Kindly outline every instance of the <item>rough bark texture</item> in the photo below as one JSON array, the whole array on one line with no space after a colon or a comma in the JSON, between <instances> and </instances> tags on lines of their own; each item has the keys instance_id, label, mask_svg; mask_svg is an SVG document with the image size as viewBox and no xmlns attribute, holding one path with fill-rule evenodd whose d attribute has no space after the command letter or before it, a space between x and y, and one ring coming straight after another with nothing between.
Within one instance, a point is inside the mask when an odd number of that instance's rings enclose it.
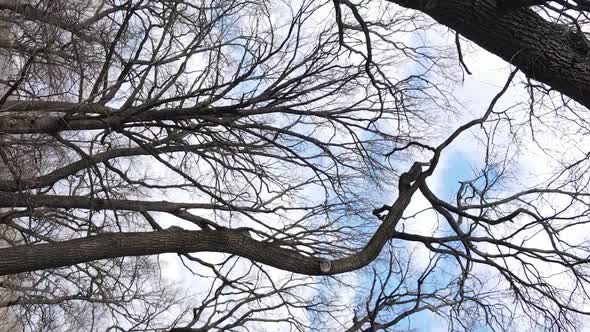
<instances>
[{"instance_id":1,"label":"rough bark texture","mask_svg":"<svg viewBox=\"0 0 590 332\"><path fill-rule=\"evenodd\" d=\"M179 253L208 251L230 253L246 257L272 266L304 273L319 274L319 260L304 256L295 251L253 240L242 232L229 230L221 231L182 231L178 230L170 231L165 230L158 232L114 233L94 236L56 243L42 244L16 247L2 250L2 255L0 259L0 275L64 266L100 259L129 256L136 256L175 252Z\"/></svg>"},{"instance_id":2,"label":"rough bark texture","mask_svg":"<svg viewBox=\"0 0 590 332\"><path fill-rule=\"evenodd\" d=\"M246 109L248 105L210 106L203 106L183 108L159 108L155 105L134 109L117 110L98 104L79 104L63 102L37 101L8 101L0 106L0 111L4 114L0 118L0 133L9 134L53 134L63 131L105 130L116 131L122 128L143 127L152 121L174 121L195 119L207 121L214 125L232 121L242 116L271 113L287 112L300 114L308 112L292 110L283 106L263 107Z\"/></svg>"},{"instance_id":3,"label":"rough bark texture","mask_svg":"<svg viewBox=\"0 0 590 332\"><path fill-rule=\"evenodd\" d=\"M388 215L364 248L351 255L331 261L327 261L318 257L312 257L282 246L276 242L266 242L253 239L245 232L231 229L194 231L174 230L167 230L155 232L111 233L60 242L22 246L0 250L0 275L4 275L35 270L60 267L101 259L120 257L149 255L165 253L216 252L233 254L284 270L307 275L332 275L356 270L367 265L377 257L385 244L395 232L395 227L402 216L419 185L415 184L410 188L400 191L400 195L389 211ZM31 205L38 206L51 206L56 200L56 196L48 196L46 200L28 200L23 196L13 196L9 205L16 207ZM329 270L320 269L320 262L329 263ZM79 201L76 206L81 207L85 204L92 206L90 201ZM8 202L9 198L0 195L0 201ZM153 202L153 204L163 204L166 202Z\"/></svg>"},{"instance_id":4,"label":"rough bark texture","mask_svg":"<svg viewBox=\"0 0 590 332\"><path fill-rule=\"evenodd\" d=\"M490 0L388 0L401 6L418 10L430 16L440 23L456 31L485 49L517 67L528 76L570 97L590 109L590 48L587 40L573 30L547 21L528 8L514 9L504 5L502 1Z\"/></svg>"}]
</instances>

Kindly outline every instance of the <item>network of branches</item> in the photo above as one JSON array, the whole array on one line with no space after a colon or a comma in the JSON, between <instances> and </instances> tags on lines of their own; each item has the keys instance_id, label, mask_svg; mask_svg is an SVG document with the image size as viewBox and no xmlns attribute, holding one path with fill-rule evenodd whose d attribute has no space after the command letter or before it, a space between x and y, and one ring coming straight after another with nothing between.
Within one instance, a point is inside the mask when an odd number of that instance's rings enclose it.
<instances>
[{"instance_id":1,"label":"network of branches","mask_svg":"<svg viewBox=\"0 0 590 332\"><path fill-rule=\"evenodd\" d=\"M588 133L590 46L586 37L588 1L374 1L113 0L0 0L0 331L389 331L422 329L425 320L444 324L450 330L576 330L588 319L590 246L587 240L590 206ZM480 106L468 107L453 93L477 63L470 62L468 42L460 34L507 60L501 83ZM512 29L510 24L528 27L527 33L548 36L546 42L504 33L484 35L457 18L462 11L489 17L494 29ZM434 181L454 172L443 161L456 149L471 151L471 170L450 181ZM529 155L547 165L531 165ZM496 37L505 44L485 43Z\"/></svg>"}]
</instances>

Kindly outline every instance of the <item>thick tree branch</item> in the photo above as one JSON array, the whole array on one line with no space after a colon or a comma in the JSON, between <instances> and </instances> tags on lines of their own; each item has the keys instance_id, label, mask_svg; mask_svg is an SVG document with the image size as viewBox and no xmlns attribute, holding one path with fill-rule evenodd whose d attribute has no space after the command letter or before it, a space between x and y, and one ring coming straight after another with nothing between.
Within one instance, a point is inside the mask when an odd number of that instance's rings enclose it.
<instances>
[{"instance_id":1,"label":"thick tree branch","mask_svg":"<svg viewBox=\"0 0 590 332\"><path fill-rule=\"evenodd\" d=\"M80 196L50 195L33 195L14 193L6 193L0 192L0 208L14 208L18 207L35 208L45 207L52 208L75 209L108 210L144 211L175 212L185 209L207 209L240 211L257 212L265 211L245 206L241 207L237 206L230 207L219 204L187 202L156 201L140 200L114 199L105 199Z\"/></svg>"},{"instance_id":2,"label":"thick tree branch","mask_svg":"<svg viewBox=\"0 0 590 332\"><path fill-rule=\"evenodd\" d=\"M250 115L284 112L297 114L302 112L281 106L256 108L252 109L242 109L243 105L213 106L205 104L199 106L183 108L137 109L114 110L99 104L82 105L73 103L59 102L30 101L28 102L12 102L6 107L1 107L0 112L9 112L9 114L2 117L0 123L0 133L9 134L53 134L63 131L104 130L117 130L122 127L144 127L151 121L203 120L218 124L230 122L240 117ZM63 113L68 115L47 115L48 112ZM33 112L24 116L23 112ZM76 116L69 115L76 112Z\"/></svg>"},{"instance_id":3,"label":"thick tree branch","mask_svg":"<svg viewBox=\"0 0 590 332\"><path fill-rule=\"evenodd\" d=\"M449 0L445 1L425 0L388 0L401 6L418 10L430 16L440 23L456 31L485 49L517 67L529 77L549 85L554 89L570 97L590 109L590 49L584 36L567 27L549 22L528 8L523 8L507 11L500 1L492 0Z\"/></svg>"},{"instance_id":4,"label":"thick tree branch","mask_svg":"<svg viewBox=\"0 0 590 332\"><path fill-rule=\"evenodd\" d=\"M151 155L142 147L135 147L133 148L118 148L109 150L90 156L86 159L82 159L52 171L50 173L35 177L25 178L20 178L13 180L5 180L0 182L0 191L10 191L14 192L24 188L33 189L51 186L57 182L70 176L75 174L80 171L101 163L117 158L145 155ZM220 144L214 143L202 143L204 144L187 145L165 146L153 148L157 154L163 154L177 152L189 152L218 146Z\"/></svg>"},{"instance_id":5,"label":"thick tree branch","mask_svg":"<svg viewBox=\"0 0 590 332\"><path fill-rule=\"evenodd\" d=\"M395 227L409 204L413 194L424 179L423 175L411 188L400 188L399 197L392 206L383 222L363 249L351 255L331 261L305 255L297 251L281 247L280 243L273 243L254 240L244 232L228 229L212 231L171 231L105 234L61 242L21 246L0 250L0 275L10 274L71 265L101 259L120 257L149 255L174 252L178 253L201 252L219 252L237 255L287 271L309 275L332 275L360 269L374 260L379 254L386 243L395 234ZM89 198L82 202L74 199L61 199L56 196L40 195L28 197L28 204L35 206L47 206L56 205L77 207L81 204L94 204ZM108 209L119 204L131 204L126 207L132 209L132 205L140 202L105 200L103 208ZM14 195L12 205L25 205L26 200L18 200L18 196ZM2 194L0 201L6 202L10 200L9 194ZM154 206L162 212L163 206ZM154 204L161 205L166 202L154 202Z\"/></svg>"}]
</instances>

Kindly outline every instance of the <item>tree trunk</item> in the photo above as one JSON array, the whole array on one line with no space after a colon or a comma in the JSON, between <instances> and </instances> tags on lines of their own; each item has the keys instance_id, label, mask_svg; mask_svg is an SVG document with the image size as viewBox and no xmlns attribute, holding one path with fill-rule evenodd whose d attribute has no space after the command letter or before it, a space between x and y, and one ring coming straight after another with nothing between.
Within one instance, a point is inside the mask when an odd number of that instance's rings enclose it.
<instances>
[{"instance_id":1,"label":"tree trunk","mask_svg":"<svg viewBox=\"0 0 590 332\"><path fill-rule=\"evenodd\" d=\"M569 28L549 22L526 7L515 9L496 0L388 0L401 6L418 10L430 16L440 23L456 31L485 49L517 67L529 77L543 83L575 100L590 109L590 45L586 38Z\"/></svg>"}]
</instances>

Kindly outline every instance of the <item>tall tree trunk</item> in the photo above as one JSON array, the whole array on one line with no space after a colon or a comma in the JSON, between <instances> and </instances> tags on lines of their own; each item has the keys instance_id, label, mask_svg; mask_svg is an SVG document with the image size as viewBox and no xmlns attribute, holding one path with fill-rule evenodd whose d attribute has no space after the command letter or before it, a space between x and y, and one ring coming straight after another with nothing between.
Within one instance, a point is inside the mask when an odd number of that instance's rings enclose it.
<instances>
[{"instance_id":1,"label":"tall tree trunk","mask_svg":"<svg viewBox=\"0 0 590 332\"><path fill-rule=\"evenodd\" d=\"M485 49L517 67L529 77L543 83L575 100L590 109L590 47L587 39L573 29L549 22L528 8L511 5L511 1L485 0L388 0L404 7L418 10L430 16L438 22L456 31Z\"/></svg>"}]
</instances>

